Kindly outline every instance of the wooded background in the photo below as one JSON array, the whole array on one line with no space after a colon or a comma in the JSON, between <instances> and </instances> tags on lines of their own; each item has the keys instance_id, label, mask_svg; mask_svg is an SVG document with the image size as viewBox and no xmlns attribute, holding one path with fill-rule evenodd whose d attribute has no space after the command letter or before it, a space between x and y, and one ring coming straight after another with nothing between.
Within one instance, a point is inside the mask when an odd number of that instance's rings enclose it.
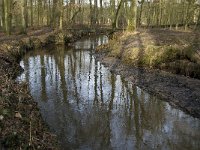
<instances>
[{"instance_id":1,"label":"wooded background","mask_svg":"<svg viewBox=\"0 0 200 150\"><path fill-rule=\"evenodd\" d=\"M15 31L20 31L20 33L26 33L27 28L36 28L46 26L62 29L65 28L81 28L85 27L89 28L106 27L111 27L114 29L118 28L125 29L132 31L136 29L136 27L166 27L178 29L178 27L182 27L186 30L190 27L196 30L200 23L200 0L0 0L0 29L9 34Z\"/></svg>"}]
</instances>

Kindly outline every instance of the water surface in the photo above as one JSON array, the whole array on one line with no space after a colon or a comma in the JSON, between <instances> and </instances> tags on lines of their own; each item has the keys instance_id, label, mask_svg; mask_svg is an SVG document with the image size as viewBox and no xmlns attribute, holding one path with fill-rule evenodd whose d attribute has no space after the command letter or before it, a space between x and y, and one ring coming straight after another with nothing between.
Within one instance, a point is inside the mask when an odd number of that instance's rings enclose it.
<instances>
[{"instance_id":1,"label":"water surface","mask_svg":"<svg viewBox=\"0 0 200 150\"><path fill-rule=\"evenodd\" d=\"M126 81L119 75L113 74L99 62L95 58L92 54L96 46L107 42L107 38L103 35L98 37L90 37L76 42L74 48L69 48L62 46L57 47L46 50L37 50L27 53L21 63L21 65L26 71L17 79L21 82L25 81L28 82L31 93L33 97L38 104L44 119L47 123L52 131L56 133L63 149L103 150L112 149L122 150L143 149L200 149L200 120L192 117L179 110L172 107L167 103L155 97Z\"/></svg>"}]
</instances>

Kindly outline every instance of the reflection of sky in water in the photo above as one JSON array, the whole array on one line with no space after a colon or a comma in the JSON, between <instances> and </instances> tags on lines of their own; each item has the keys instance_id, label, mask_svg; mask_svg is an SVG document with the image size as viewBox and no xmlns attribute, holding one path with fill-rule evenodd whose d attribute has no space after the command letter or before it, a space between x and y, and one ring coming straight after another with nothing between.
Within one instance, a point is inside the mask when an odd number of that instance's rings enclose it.
<instances>
[{"instance_id":1,"label":"reflection of sky in water","mask_svg":"<svg viewBox=\"0 0 200 150\"><path fill-rule=\"evenodd\" d=\"M121 76L112 74L101 64L94 57L91 52L96 46L107 42L107 38L101 36L98 38L92 38L80 41L75 44L75 49L70 49L59 47L52 51L34 51L27 54L21 63L26 71L17 79L20 81L27 81L32 95L39 105L43 117L50 127L57 135L62 144L63 148L68 149L131 149L135 148L140 149L199 149L200 145L200 121L189 116L179 110L173 108L167 103L159 100L139 88L134 86L130 83L125 81Z\"/></svg>"},{"instance_id":2,"label":"reflection of sky in water","mask_svg":"<svg viewBox=\"0 0 200 150\"><path fill-rule=\"evenodd\" d=\"M75 49L82 49L80 50L85 49L93 49L97 46L104 44L108 42L108 38L106 36L102 36L102 38L94 39L93 37L89 37L89 38L83 41L81 41L81 40L76 42L75 47Z\"/></svg>"}]
</instances>

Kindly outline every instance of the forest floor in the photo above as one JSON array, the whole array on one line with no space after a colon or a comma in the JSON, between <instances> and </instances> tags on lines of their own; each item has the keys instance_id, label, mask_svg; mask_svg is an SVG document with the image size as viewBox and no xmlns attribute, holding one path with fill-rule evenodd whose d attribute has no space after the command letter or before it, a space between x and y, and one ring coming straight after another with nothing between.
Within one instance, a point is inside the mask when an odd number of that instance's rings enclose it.
<instances>
[{"instance_id":1,"label":"forest floor","mask_svg":"<svg viewBox=\"0 0 200 150\"><path fill-rule=\"evenodd\" d=\"M175 31L164 29L140 29L134 33L120 33L114 34L108 44L99 46L96 50L96 55L99 60L112 71L123 76L134 84L161 98L162 99L168 101L172 105L179 108L195 117L200 118L200 48L200 33L191 31L187 32L179 31Z\"/></svg>"},{"instance_id":2,"label":"forest floor","mask_svg":"<svg viewBox=\"0 0 200 150\"><path fill-rule=\"evenodd\" d=\"M169 67L170 63L178 58L191 68L186 75L199 77L198 69L199 59L199 52L200 34L192 32L181 32L173 31L152 29L154 30L144 30L133 33L122 33L114 34L108 45L102 45L98 50L97 57L114 72L126 76L126 79L154 94L155 94L168 101L172 104L181 108L185 111L196 117L200 118L200 80L169 73L159 70L169 68L171 72L175 71ZM23 149L27 148L40 149L58 149L58 145L56 140L56 136L50 133L48 128L43 121L36 103L35 103L30 94L27 84L25 83L20 84L15 81L15 77L23 70L18 63L26 50L35 48L53 43L62 43L64 38L68 42L72 42L81 37L83 33L79 33L75 35L68 33L64 35L49 28L43 28L36 30L28 30L27 35L14 34L10 36L0 33L0 149L2 149L1 144L4 148L15 149ZM160 50L161 47L163 51L165 51L164 45L170 50L165 56L156 54L156 55L166 59L166 62L155 60L159 63L147 63L150 62L154 62L154 52ZM147 47L147 52L151 52L149 57L146 56L146 51L142 51ZM131 53L134 47L137 52L137 57L135 57L135 53ZM196 49L195 53L190 51L190 47ZM134 64L144 65L142 69ZM182 72L180 71L176 73L184 74L186 71ZM153 58L151 61L146 61L146 58L150 59ZM176 53L177 49L183 50ZM173 54L173 57L169 57L169 54ZM173 48L168 48L171 44ZM139 57L141 59L134 59ZM183 66L183 68L189 68L184 66ZM159 54L163 54L161 51ZM168 65L163 65L164 63Z\"/></svg>"},{"instance_id":3,"label":"forest floor","mask_svg":"<svg viewBox=\"0 0 200 150\"><path fill-rule=\"evenodd\" d=\"M68 33L64 34L53 30L49 28L45 28L37 30L29 30L26 35L18 35L16 34L9 36L0 33L0 149L59 149L56 137L54 134L50 133L48 128L45 123L44 123L38 108L36 104L31 96L30 92L26 83L20 83L20 84L15 81L16 76L23 71L19 64L21 58L26 51L53 43L55 44L63 42L72 42L79 38L83 35L82 33L74 34Z\"/></svg>"},{"instance_id":4,"label":"forest floor","mask_svg":"<svg viewBox=\"0 0 200 150\"><path fill-rule=\"evenodd\" d=\"M3 32L0 32L0 42L10 41L13 40L25 38L29 36L40 36L40 35L49 33L53 31L51 28L45 27L47 28L33 29L28 29L27 34L21 34L16 32L11 35L7 35Z\"/></svg>"}]
</instances>

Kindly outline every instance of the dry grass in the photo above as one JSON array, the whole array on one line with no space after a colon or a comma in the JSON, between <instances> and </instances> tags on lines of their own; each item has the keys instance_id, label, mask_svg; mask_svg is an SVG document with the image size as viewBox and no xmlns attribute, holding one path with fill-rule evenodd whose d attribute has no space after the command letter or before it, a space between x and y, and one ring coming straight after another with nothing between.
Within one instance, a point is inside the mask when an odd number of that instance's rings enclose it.
<instances>
[{"instance_id":1,"label":"dry grass","mask_svg":"<svg viewBox=\"0 0 200 150\"><path fill-rule=\"evenodd\" d=\"M6 52L5 48L4 51L1 51L0 60L1 65L0 68L0 142L3 147L9 149L57 149L56 139L54 135L48 132L48 129L42 120L42 118L36 104L30 95L27 84L24 83L20 84L16 83L13 79L20 71L21 73L21 68L16 61L17 60L15 54L10 54L11 50ZM17 49L12 49L15 50Z\"/></svg>"},{"instance_id":2,"label":"dry grass","mask_svg":"<svg viewBox=\"0 0 200 150\"><path fill-rule=\"evenodd\" d=\"M102 49L106 52L108 57L115 57L121 59L123 63L134 66L154 68L162 69L171 72L197 78L200 78L200 37L199 39L200 33L188 32L183 32L164 30L160 30L141 30L137 32L133 33L123 33L115 34L108 44L98 48L98 50Z\"/></svg>"},{"instance_id":3,"label":"dry grass","mask_svg":"<svg viewBox=\"0 0 200 150\"><path fill-rule=\"evenodd\" d=\"M58 31L53 31L50 29L45 29L44 31L40 30L23 35L14 35L9 37L5 36L0 38L0 148L1 150L1 145L7 149L46 149L51 149L55 150L59 148L56 137L52 134L48 132L49 130L43 121L36 103L35 103L30 94L28 87L26 83L22 84L16 83L14 79L18 73L22 71L22 69L19 65L19 61L24 53L28 50L48 45L49 44L67 44L76 40L86 33L74 33L72 34L66 31L65 33Z\"/></svg>"},{"instance_id":4,"label":"dry grass","mask_svg":"<svg viewBox=\"0 0 200 150\"><path fill-rule=\"evenodd\" d=\"M14 78L23 70L19 65L19 61L22 55L29 46L30 41L29 36L25 38L16 40L7 40L0 44L0 50L0 149L3 147L7 149L15 150L16 149L58 149L58 147L55 135L48 132L49 130L43 121L36 103L35 103L30 94L28 87L26 83L19 84L15 82Z\"/></svg>"},{"instance_id":5,"label":"dry grass","mask_svg":"<svg viewBox=\"0 0 200 150\"><path fill-rule=\"evenodd\" d=\"M34 149L56 149L56 140L55 136L48 132L47 127L44 127L44 123L41 118L39 111L36 104L32 99L29 92L27 84L23 83L24 84L18 84L12 80L6 75L1 74L0 79L0 114L1 118L0 123L0 140L5 148L14 149L25 149L29 148Z\"/></svg>"}]
</instances>

